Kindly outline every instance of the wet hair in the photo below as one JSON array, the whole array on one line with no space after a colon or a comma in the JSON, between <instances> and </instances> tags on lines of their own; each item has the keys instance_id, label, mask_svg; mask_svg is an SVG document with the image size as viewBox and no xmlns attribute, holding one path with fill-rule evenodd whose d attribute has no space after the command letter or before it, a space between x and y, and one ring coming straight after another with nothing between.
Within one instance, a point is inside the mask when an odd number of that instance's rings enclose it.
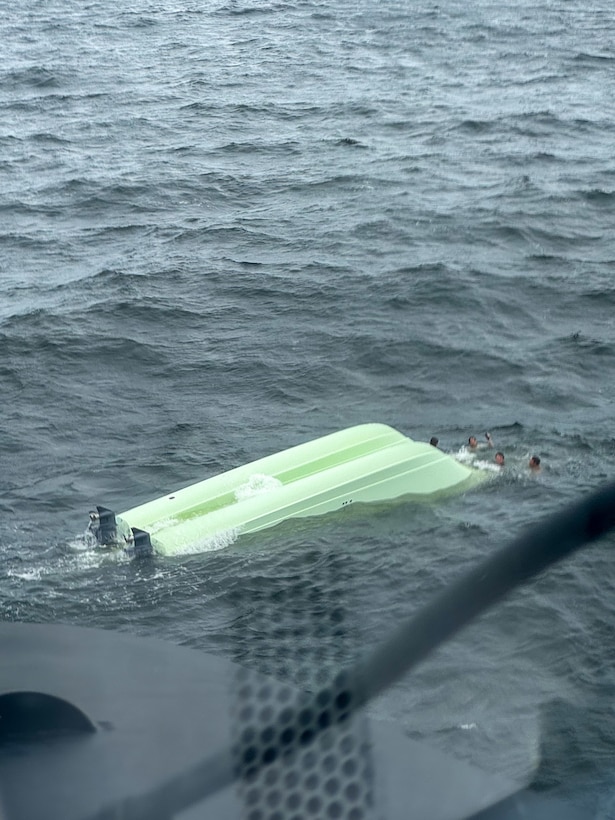
<instances>
[{"instance_id":1,"label":"wet hair","mask_svg":"<svg viewBox=\"0 0 615 820\"><path fill-rule=\"evenodd\" d=\"M433 436L430 440L429 444L435 447L438 445L439 441L439 439L435 436Z\"/></svg>"},{"instance_id":2,"label":"wet hair","mask_svg":"<svg viewBox=\"0 0 615 820\"><path fill-rule=\"evenodd\" d=\"M530 459L530 463L532 463L537 466L539 466L541 462L541 461L540 457L536 455L532 455Z\"/></svg>"}]
</instances>

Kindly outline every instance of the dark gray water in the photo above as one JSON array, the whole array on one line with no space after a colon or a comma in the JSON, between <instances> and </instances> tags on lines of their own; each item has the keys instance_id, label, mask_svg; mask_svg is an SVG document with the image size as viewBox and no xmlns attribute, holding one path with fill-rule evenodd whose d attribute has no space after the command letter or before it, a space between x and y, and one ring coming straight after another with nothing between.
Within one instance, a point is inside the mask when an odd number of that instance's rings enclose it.
<instances>
[{"instance_id":1,"label":"dark gray water","mask_svg":"<svg viewBox=\"0 0 615 820\"><path fill-rule=\"evenodd\" d=\"M593 0L498 2L229 2L25 0L17 5L0 0L0 557L0 610L5 620L73 623L149 635L218 654L292 680L296 671L282 663L273 625L280 593L305 589L306 623L316 593L344 611L344 629L297 636L299 647L338 664L349 663L451 580L540 517L613 477L615 376L615 162L613 158L615 18L610 7ZM614 817L615 576L609 539L555 569L473 626L375 704L373 712L459 757L591 805L597 817ZM438 434L443 448L457 452L470 434L489 430L508 461L502 476L476 491L435 504L397 502L280 526L209 553L156 560L147 567L83 550L82 535L93 503L121 509L286 447L365 421L383 421L420 440ZM533 451L543 458L543 473L530 477L525 464Z\"/></svg>"}]
</instances>

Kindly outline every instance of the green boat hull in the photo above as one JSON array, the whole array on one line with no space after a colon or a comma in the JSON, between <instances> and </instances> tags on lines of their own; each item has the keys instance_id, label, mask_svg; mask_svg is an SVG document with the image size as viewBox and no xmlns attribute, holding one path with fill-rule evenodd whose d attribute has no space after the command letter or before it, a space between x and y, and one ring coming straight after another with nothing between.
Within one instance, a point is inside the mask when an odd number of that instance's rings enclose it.
<instances>
[{"instance_id":1,"label":"green boat hull","mask_svg":"<svg viewBox=\"0 0 615 820\"><path fill-rule=\"evenodd\" d=\"M147 532L154 552L166 555L207 550L233 540L240 534L253 532L273 526L287 519L320 515L338 510L351 504L377 502L405 496L427 497L444 491L466 489L484 477L481 471L460 463L450 456L428 444L414 441L387 425L372 423L352 427L285 450L215 476L121 513L116 518L119 531L130 532L125 527Z\"/></svg>"}]
</instances>

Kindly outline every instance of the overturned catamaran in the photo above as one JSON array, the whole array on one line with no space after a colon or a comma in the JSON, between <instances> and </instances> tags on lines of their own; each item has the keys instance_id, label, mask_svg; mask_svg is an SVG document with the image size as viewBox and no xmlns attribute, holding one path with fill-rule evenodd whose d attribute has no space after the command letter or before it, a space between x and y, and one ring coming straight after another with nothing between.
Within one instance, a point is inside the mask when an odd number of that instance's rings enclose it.
<instances>
[{"instance_id":1,"label":"overturned catamaran","mask_svg":"<svg viewBox=\"0 0 615 820\"><path fill-rule=\"evenodd\" d=\"M205 550L212 539L224 533L248 533L272 526L289 518L315 516L334 511L356 502L365 503L394 499L403 496L426 497L442 491L466 489L486 476L482 471L463 464L429 444L415 441L385 424L371 423L352 427L285 450L215 476L118 514L100 505L90 515L90 529L101 546L122 546L138 557L156 553L171 555L202 545Z\"/></svg>"}]
</instances>

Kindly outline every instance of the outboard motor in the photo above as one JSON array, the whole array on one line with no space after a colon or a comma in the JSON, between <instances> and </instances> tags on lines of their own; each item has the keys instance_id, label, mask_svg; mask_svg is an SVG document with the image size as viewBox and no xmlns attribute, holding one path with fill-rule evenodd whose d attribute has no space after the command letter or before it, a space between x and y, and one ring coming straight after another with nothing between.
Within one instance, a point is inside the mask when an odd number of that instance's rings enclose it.
<instances>
[{"instance_id":1,"label":"outboard motor","mask_svg":"<svg viewBox=\"0 0 615 820\"><path fill-rule=\"evenodd\" d=\"M117 517L113 511L105 507L97 506L95 511L89 513L90 520L88 530L96 540L97 544L102 547L123 547L126 553L136 558L150 557L154 552L149 533L136 527L131 528L121 517Z\"/></svg>"},{"instance_id":2,"label":"outboard motor","mask_svg":"<svg viewBox=\"0 0 615 820\"><path fill-rule=\"evenodd\" d=\"M89 511L89 522L87 530L96 540L97 544L101 546L113 546L117 544L117 526L115 514L110 510L101 506L97 506L96 510Z\"/></svg>"},{"instance_id":3,"label":"outboard motor","mask_svg":"<svg viewBox=\"0 0 615 820\"><path fill-rule=\"evenodd\" d=\"M149 533L138 528L132 527L132 534L133 538L132 547L127 548L127 552L137 558L142 558L151 556L153 553L153 549Z\"/></svg>"},{"instance_id":4,"label":"outboard motor","mask_svg":"<svg viewBox=\"0 0 615 820\"><path fill-rule=\"evenodd\" d=\"M116 545L118 541L117 536L117 525L115 513L111 510L105 507L97 506L98 524L96 535L98 543L104 546Z\"/></svg>"}]
</instances>

